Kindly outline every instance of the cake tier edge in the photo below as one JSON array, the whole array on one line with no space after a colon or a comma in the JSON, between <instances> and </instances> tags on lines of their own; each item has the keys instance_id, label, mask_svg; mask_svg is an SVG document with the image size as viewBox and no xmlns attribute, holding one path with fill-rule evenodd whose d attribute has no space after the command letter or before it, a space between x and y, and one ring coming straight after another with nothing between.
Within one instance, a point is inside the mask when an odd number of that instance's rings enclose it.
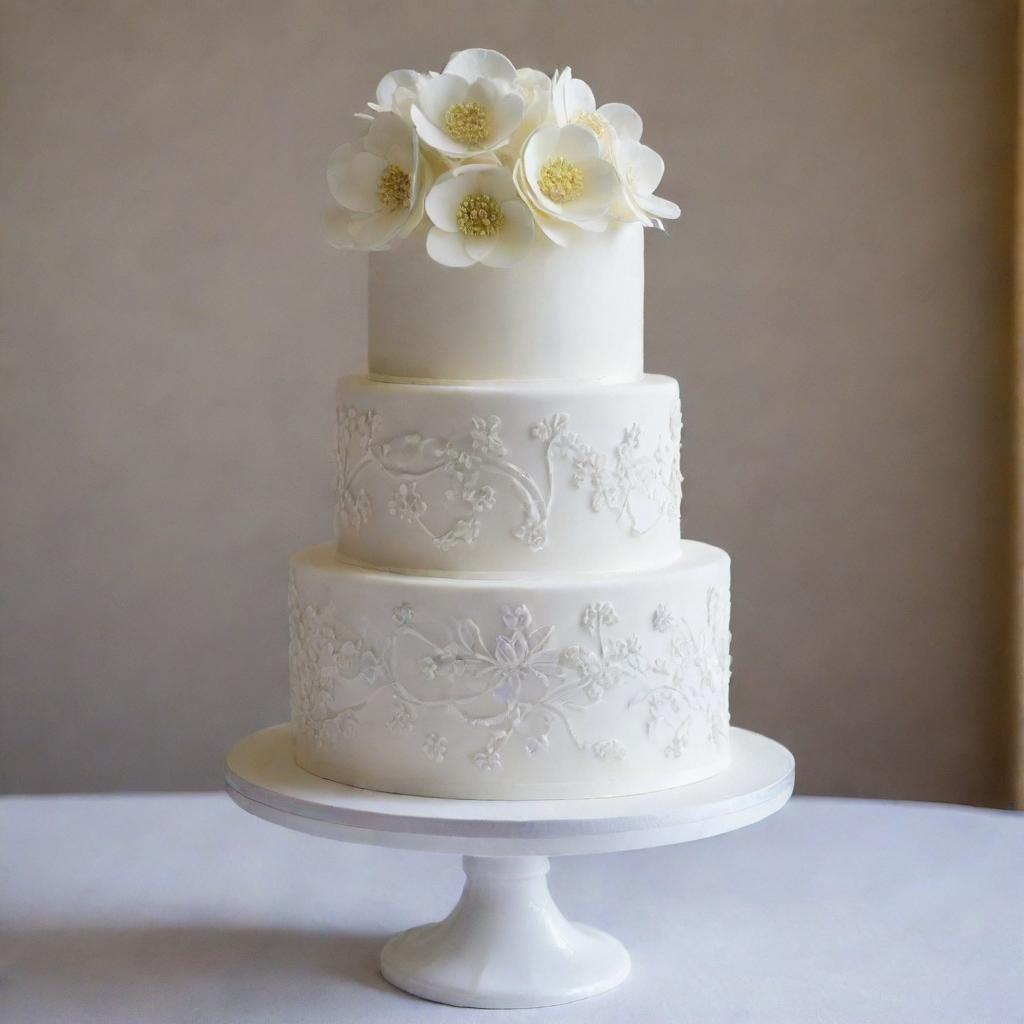
<instances>
[{"instance_id":1,"label":"cake tier edge","mask_svg":"<svg viewBox=\"0 0 1024 1024\"><path fill-rule=\"evenodd\" d=\"M359 788L421 796L473 799L553 799L621 796L675 787L708 777L728 766L729 611L730 561L724 550L685 539L673 565L630 575L598 577L569 574L527 580L412 577L352 567L339 560L331 544L308 549L292 557L289 582L290 694L297 764L315 775Z\"/></svg>"},{"instance_id":2,"label":"cake tier edge","mask_svg":"<svg viewBox=\"0 0 1024 1024\"><path fill-rule=\"evenodd\" d=\"M335 529L340 556L350 563L396 572L451 574L633 571L670 564L677 556L682 492L680 461L681 411L677 381L667 376L649 375L628 384L578 386L534 383L457 385L384 383L363 377L342 377L337 384L337 467Z\"/></svg>"}]
</instances>

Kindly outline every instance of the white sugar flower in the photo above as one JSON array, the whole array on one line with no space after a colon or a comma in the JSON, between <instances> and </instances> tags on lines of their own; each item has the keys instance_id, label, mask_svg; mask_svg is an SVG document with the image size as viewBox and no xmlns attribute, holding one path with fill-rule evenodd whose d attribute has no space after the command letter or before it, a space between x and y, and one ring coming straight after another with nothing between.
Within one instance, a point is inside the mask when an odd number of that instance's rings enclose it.
<instances>
[{"instance_id":1,"label":"white sugar flower","mask_svg":"<svg viewBox=\"0 0 1024 1024\"><path fill-rule=\"evenodd\" d=\"M464 267L478 262L493 267L509 266L523 259L530 250L534 234L533 219L525 204L519 199L510 172L503 168L484 164L470 164L454 169L438 178L425 200L425 209L433 225L427 236L427 252L437 263L452 267Z\"/></svg>"},{"instance_id":2,"label":"white sugar flower","mask_svg":"<svg viewBox=\"0 0 1024 1024\"><path fill-rule=\"evenodd\" d=\"M550 77L543 72L530 68L522 68L517 70L512 89L524 99L525 109L523 119L519 128L510 139L509 150L517 157L530 134L548 120L550 114L552 85Z\"/></svg>"},{"instance_id":3,"label":"white sugar flower","mask_svg":"<svg viewBox=\"0 0 1024 1024\"><path fill-rule=\"evenodd\" d=\"M509 59L497 51L481 48L472 48L453 53L442 73L457 75L469 82L482 78L504 83L509 86L513 85L517 73L515 67Z\"/></svg>"},{"instance_id":4,"label":"white sugar flower","mask_svg":"<svg viewBox=\"0 0 1024 1024\"><path fill-rule=\"evenodd\" d=\"M531 135L515 168L515 182L524 198L534 211L541 230L558 245L568 245L575 227L590 231L602 231L608 226L613 205L621 199L621 186L615 168L601 157L599 142L593 132L579 125L554 126L546 125Z\"/></svg>"},{"instance_id":5,"label":"white sugar flower","mask_svg":"<svg viewBox=\"0 0 1024 1024\"><path fill-rule=\"evenodd\" d=\"M643 124L639 114L630 106L620 103L607 103L598 107L592 90L583 80L574 78L569 67L555 74L552 90L552 108L556 123L560 125L578 124L590 129L600 141L603 155L610 157L614 140L639 141L642 134Z\"/></svg>"},{"instance_id":6,"label":"white sugar flower","mask_svg":"<svg viewBox=\"0 0 1024 1024\"><path fill-rule=\"evenodd\" d=\"M366 136L359 142L342 145L331 156L328 171L328 182L332 195L341 208L328 216L326 231L328 241L337 248L385 249L397 238L406 237L422 219L424 195L429 184L429 171L420 157L417 137L410 127L393 113L382 113L371 121Z\"/></svg>"},{"instance_id":7,"label":"white sugar flower","mask_svg":"<svg viewBox=\"0 0 1024 1024\"><path fill-rule=\"evenodd\" d=\"M509 60L495 51L476 49L455 53L441 75L419 78L415 85L415 98L410 109L410 117L422 141L451 160L480 159L507 143L522 123L526 105L522 96L514 90L516 70Z\"/></svg>"},{"instance_id":8,"label":"white sugar flower","mask_svg":"<svg viewBox=\"0 0 1024 1024\"><path fill-rule=\"evenodd\" d=\"M649 147L637 141L616 140L613 151L614 161L623 185L624 214L623 219L636 219L648 227L655 226L662 229L661 219L677 219L682 212L676 203L653 194L662 179L664 171L664 162L659 154Z\"/></svg>"},{"instance_id":9,"label":"white sugar flower","mask_svg":"<svg viewBox=\"0 0 1024 1024\"><path fill-rule=\"evenodd\" d=\"M401 69L389 73L382 78L377 87L375 101L368 104L371 109L377 112L392 112L402 117L406 122L410 121L409 110L415 98L416 85L424 76L419 72L408 69Z\"/></svg>"}]
</instances>

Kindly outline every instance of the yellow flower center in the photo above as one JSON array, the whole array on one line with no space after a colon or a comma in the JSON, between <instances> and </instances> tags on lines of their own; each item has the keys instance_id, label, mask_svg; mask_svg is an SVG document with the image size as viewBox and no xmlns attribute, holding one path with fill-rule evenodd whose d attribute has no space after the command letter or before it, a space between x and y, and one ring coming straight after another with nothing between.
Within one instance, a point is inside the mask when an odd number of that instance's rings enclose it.
<instances>
[{"instance_id":1,"label":"yellow flower center","mask_svg":"<svg viewBox=\"0 0 1024 1024\"><path fill-rule=\"evenodd\" d=\"M551 159L542 167L538 180L538 188L551 201L560 204L567 203L579 198L583 194L584 182L582 171L576 164L564 157L559 156Z\"/></svg>"},{"instance_id":2,"label":"yellow flower center","mask_svg":"<svg viewBox=\"0 0 1024 1024\"><path fill-rule=\"evenodd\" d=\"M448 108L444 116L444 127L450 137L457 141L468 144L481 144L488 138L487 112L482 105L474 101L463 103L456 103Z\"/></svg>"},{"instance_id":3,"label":"yellow flower center","mask_svg":"<svg viewBox=\"0 0 1024 1024\"><path fill-rule=\"evenodd\" d=\"M390 212L410 205L411 191L411 181L409 175L395 164L389 164L379 178L377 186L377 195L383 207Z\"/></svg>"},{"instance_id":4,"label":"yellow flower center","mask_svg":"<svg viewBox=\"0 0 1024 1024\"><path fill-rule=\"evenodd\" d=\"M573 119L573 123L590 129L599 139L603 139L606 133L606 125L603 119L594 112L579 112Z\"/></svg>"},{"instance_id":5,"label":"yellow flower center","mask_svg":"<svg viewBox=\"0 0 1024 1024\"><path fill-rule=\"evenodd\" d=\"M462 234L468 237L492 237L504 226L505 218L498 202L491 196L481 193L474 193L465 197L458 206L456 214L457 225Z\"/></svg>"}]
</instances>

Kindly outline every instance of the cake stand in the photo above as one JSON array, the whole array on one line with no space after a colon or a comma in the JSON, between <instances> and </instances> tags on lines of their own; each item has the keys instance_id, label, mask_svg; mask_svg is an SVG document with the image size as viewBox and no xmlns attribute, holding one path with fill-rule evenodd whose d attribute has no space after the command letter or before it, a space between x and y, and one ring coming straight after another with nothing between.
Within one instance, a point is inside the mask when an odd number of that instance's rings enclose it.
<instances>
[{"instance_id":1,"label":"cake stand","mask_svg":"<svg viewBox=\"0 0 1024 1024\"><path fill-rule=\"evenodd\" d=\"M381 952L381 972L390 983L417 996L451 1005L491 1008L528 1008L570 1002L605 992L622 982L630 972L630 955L618 940L594 928L567 921L553 901L546 882L550 856L622 851L686 842L718 835L756 822L781 809L793 791L794 759L787 749L766 737L741 729L731 728L732 765L712 778L683 787L635 796L583 800L481 801L411 797L352 788L312 776L295 765L289 724L264 729L239 742L227 756L226 789L238 806L263 819L299 831L336 840L432 852L462 854L466 879L462 896L446 920L413 928L390 938Z\"/></svg>"}]
</instances>

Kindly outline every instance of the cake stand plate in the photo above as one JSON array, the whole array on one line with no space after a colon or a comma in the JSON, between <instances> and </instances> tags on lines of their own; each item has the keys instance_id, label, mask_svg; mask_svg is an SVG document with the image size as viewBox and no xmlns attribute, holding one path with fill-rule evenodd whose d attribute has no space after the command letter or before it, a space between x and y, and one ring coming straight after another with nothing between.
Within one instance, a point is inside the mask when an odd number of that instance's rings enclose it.
<instances>
[{"instance_id":1,"label":"cake stand plate","mask_svg":"<svg viewBox=\"0 0 1024 1024\"><path fill-rule=\"evenodd\" d=\"M767 817L785 805L794 787L794 759L787 749L766 737L738 728L731 729L731 765L713 778L678 788L634 796L577 800L523 801L476 801L403 796L348 787L312 776L295 765L289 724L259 731L238 743L227 757L226 788L240 807L275 824L326 838L414 850L462 854L466 880L461 898L446 920L413 928L388 940L381 953L381 972L390 983L417 996L451 1005L494 1008L528 1008L570 1002L607 991L622 982L630 971L630 956L618 940L592 927L567 921L553 901L546 882L550 856L623 851L693 841L735 830Z\"/></svg>"}]
</instances>

